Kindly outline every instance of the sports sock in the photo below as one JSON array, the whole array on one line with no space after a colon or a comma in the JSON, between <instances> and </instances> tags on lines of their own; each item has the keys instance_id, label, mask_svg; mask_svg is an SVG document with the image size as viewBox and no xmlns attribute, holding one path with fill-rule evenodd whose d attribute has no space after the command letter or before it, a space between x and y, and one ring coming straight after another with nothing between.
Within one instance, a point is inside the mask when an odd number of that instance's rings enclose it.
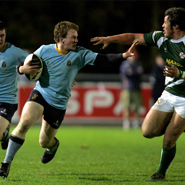
<instances>
[{"instance_id":1,"label":"sports sock","mask_svg":"<svg viewBox=\"0 0 185 185\"><path fill-rule=\"evenodd\" d=\"M58 144L58 139L55 138L56 142L55 145L49 148L48 149L49 153L53 153L57 148Z\"/></svg>"},{"instance_id":2,"label":"sports sock","mask_svg":"<svg viewBox=\"0 0 185 185\"><path fill-rule=\"evenodd\" d=\"M168 150L167 150L163 148L161 152L161 158L159 168L158 166L157 172L165 176L166 171L168 168L170 164L174 158L176 153L176 144L174 147Z\"/></svg>"},{"instance_id":3,"label":"sports sock","mask_svg":"<svg viewBox=\"0 0 185 185\"><path fill-rule=\"evenodd\" d=\"M4 161L4 163L11 163L16 153L23 144L24 142L24 140L11 135L9 139L9 142L6 154Z\"/></svg>"}]
</instances>

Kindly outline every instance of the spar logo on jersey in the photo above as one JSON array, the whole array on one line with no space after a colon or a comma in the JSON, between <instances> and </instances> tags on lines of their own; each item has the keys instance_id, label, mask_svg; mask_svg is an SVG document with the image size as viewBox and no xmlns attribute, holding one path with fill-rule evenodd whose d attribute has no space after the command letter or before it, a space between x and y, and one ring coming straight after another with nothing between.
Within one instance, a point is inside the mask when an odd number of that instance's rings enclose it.
<instances>
[{"instance_id":1,"label":"spar logo on jersey","mask_svg":"<svg viewBox=\"0 0 185 185\"><path fill-rule=\"evenodd\" d=\"M181 59L184 59L185 58L185 54L182 52L180 52L179 55Z\"/></svg>"}]
</instances>

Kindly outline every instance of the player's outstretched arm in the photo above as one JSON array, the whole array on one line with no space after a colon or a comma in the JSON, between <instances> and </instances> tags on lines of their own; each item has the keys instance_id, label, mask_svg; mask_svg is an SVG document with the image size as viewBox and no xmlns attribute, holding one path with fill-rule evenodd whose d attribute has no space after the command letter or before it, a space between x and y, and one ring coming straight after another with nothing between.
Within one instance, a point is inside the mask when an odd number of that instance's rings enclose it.
<instances>
[{"instance_id":1,"label":"player's outstretched arm","mask_svg":"<svg viewBox=\"0 0 185 185\"><path fill-rule=\"evenodd\" d=\"M130 57L134 55L134 50L135 52L136 46L137 46L139 42L137 41L135 41L128 50L128 52L127 50L124 54L123 52L123 58L128 59L126 58Z\"/></svg>"},{"instance_id":2,"label":"player's outstretched arm","mask_svg":"<svg viewBox=\"0 0 185 185\"><path fill-rule=\"evenodd\" d=\"M104 49L109 46L110 43L115 43L125 45L131 45L134 41L138 41L138 44L143 45L145 45L144 35L142 34L126 33L117 35L112 36L102 37L97 37L91 38L90 42L96 42L92 45L96 45L103 44L102 50L103 49Z\"/></svg>"},{"instance_id":3,"label":"player's outstretched arm","mask_svg":"<svg viewBox=\"0 0 185 185\"><path fill-rule=\"evenodd\" d=\"M121 62L125 59L134 55L134 51L135 49L138 44L138 42L134 42L131 46L126 52L122 53L114 54L115 53L111 54L113 53L105 54L100 54L99 52L94 62L95 65L97 65L101 64L99 65L117 62Z\"/></svg>"}]
</instances>

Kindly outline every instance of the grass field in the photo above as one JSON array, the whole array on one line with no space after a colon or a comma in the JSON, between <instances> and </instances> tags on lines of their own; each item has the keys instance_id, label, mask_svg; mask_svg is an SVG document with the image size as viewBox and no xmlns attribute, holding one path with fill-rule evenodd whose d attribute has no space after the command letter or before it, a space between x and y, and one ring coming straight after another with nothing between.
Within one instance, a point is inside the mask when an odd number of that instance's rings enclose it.
<instances>
[{"instance_id":1,"label":"grass field","mask_svg":"<svg viewBox=\"0 0 185 185\"><path fill-rule=\"evenodd\" d=\"M10 173L7 179L0 178L0 185L26 185L30 184L35 185L39 184L44 185L125 185L135 185L160 184L164 185L185 184L185 133L180 137L177 144L177 154L168 171L167 176L167 180L164 182L150 182L148 181L150 177L157 169L159 162L162 143L162 138L147 139L143 138L140 130L133 130L125 131L120 127L109 127L87 126L62 126L57 134L57 137L60 141L60 146L54 159L49 164L41 164L41 157L44 151L39 145L38 141L40 126L33 126L28 133L24 144L15 157L11 167ZM5 151L0 150L0 161L3 161L5 155Z\"/></svg>"}]
</instances>

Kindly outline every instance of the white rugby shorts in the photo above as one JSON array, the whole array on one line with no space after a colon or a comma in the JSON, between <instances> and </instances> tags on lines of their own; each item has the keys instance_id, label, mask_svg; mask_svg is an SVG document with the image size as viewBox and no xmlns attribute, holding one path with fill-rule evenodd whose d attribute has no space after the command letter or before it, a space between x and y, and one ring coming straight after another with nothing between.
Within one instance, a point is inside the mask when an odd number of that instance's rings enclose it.
<instances>
[{"instance_id":1,"label":"white rugby shorts","mask_svg":"<svg viewBox=\"0 0 185 185\"><path fill-rule=\"evenodd\" d=\"M165 112L172 112L174 111L180 115L181 117L185 119L185 99L184 97L180 97L172 94L166 91L163 91L162 95L160 96L156 102L152 107L152 109L153 109Z\"/></svg>"}]
</instances>

